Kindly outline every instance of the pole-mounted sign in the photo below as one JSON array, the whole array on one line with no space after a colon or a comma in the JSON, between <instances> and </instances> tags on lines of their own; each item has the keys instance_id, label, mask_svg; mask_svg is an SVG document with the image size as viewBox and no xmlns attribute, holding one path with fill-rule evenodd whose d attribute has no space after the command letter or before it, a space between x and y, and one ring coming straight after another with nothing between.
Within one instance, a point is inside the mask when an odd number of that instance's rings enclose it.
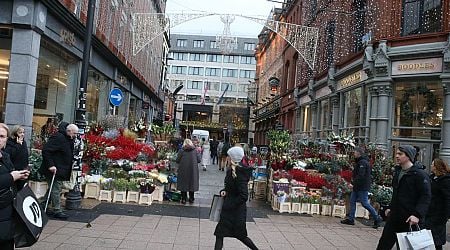
<instances>
[{"instance_id":1,"label":"pole-mounted sign","mask_svg":"<svg viewBox=\"0 0 450 250\"><path fill-rule=\"evenodd\" d=\"M119 106L123 101L124 96L123 92L119 89L117 88L113 88L115 89L112 89L109 95L109 99L111 104L115 106Z\"/></svg>"}]
</instances>

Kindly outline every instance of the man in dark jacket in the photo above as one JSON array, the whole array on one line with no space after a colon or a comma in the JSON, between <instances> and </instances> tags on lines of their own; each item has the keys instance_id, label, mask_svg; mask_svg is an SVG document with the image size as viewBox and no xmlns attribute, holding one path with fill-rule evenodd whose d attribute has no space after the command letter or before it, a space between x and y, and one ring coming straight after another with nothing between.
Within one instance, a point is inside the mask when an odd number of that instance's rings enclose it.
<instances>
[{"instance_id":1,"label":"man in dark jacket","mask_svg":"<svg viewBox=\"0 0 450 250\"><path fill-rule=\"evenodd\" d=\"M71 176L73 160L74 140L75 137L78 132L78 127L73 124L69 124L65 122L61 122L58 132L51 136L48 141L44 146L42 152L43 160L41 168L41 172L46 175L49 188L51 184L52 176L55 175L55 179L52 190L48 190L45 199L50 192L50 200L53 206L54 217L57 218L64 219L68 217L67 214L63 213L60 203L60 195L63 181L69 181Z\"/></svg>"},{"instance_id":2,"label":"man in dark jacket","mask_svg":"<svg viewBox=\"0 0 450 250\"><path fill-rule=\"evenodd\" d=\"M353 190L351 194L350 201L350 210L349 217L346 219L341 221L342 224L354 225L354 222L356 210L356 202L360 201L363 207L369 211L371 215L374 220L374 228L378 228L379 224L382 220L375 210L371 205L368 200L368 193L370 189L371 185L371 169L368 158L363 148L355 148L354 155L356 164L354 166L352 178L352 184Z\"/></svg>"},{"instance_id":3,"label":"man in dark jacket","mask_svg":"<svg viewBox=\"0 0 450 250\"><path fill-rule=\"evenodd\" d=\"M431 189L429 177L423 170L418 168L418 166L413 164L416 153L415 147L408 145L403 145L398 147L396 154L396 160L398 165L395 170L392 186L393 186L393 195L391 200L390 209L386 210L387 221L377 247L380 250L391 249L396 242L396 232L409 232L410 226L419 224L422 229L424 220L429 207L431 199Z\"/></svg>"}]
</instances>

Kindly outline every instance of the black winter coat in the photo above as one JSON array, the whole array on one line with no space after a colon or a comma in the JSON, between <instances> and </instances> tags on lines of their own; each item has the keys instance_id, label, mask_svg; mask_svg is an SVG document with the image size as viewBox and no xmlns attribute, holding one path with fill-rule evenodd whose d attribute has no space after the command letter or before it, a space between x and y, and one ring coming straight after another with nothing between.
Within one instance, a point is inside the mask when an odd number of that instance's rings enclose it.
<instances>
[{"instance_id":1,"label":"black winter coat","mask_svg":"<svg viewBox=\"0 0 450 250\"><path fill-rule=\"evenodd\" d=\"M445 175L438 177L433 174L430 176L431 184L431 190L432 196L430 205L426 219L426 228L432 230L435 245L444 245L446 242L447 233L446 235L446 225L447 221L450 217L450 174Z\"/></svg>"},{"instance_id":2,"label":"black winter coat","mask_svg":"<svg viewBox=\"0 0 450 250\"><path fill-rule=\"evenodd\" d=\"M397 223L406 223L406 220L412 215L413 215L420 219L419 224L423 225L424 219L428 211L431 200L431 189L429 177L423 170L418 168L415 164L407 173L406 172L398 183L398 179L401 168L400 165L396 167L392 184L393 188L393 194L390 206L391 208L391 220Z\"/></svg>"},{"instance_id":3,"label":"black winter coat","mask_svg":"<svg viewBox=\"0 0 450 250\"><path fill-rule=\"evenodd\" d=\"M28 166L29 160L29 155L27 145L25 141L21 144L16 141L16 139L10 138L9 137L4 151L8 153L14 166L15 170L23 170L27 168Z\"/></svg>"},{"instance_id":4,"label":"black winter coat","mask_svg":"<svg viewBox=\"0 0 450 250\"><path fill-rule=\"evenodd\" d=\"M246 204L248 197L248 182L250 179L252 169L246 166L241 162L239 166L236 169L236 178L233 178L231 169L228 169L226 174L224 191L226 191L226 197L225 195L219 222L216 227L214 235L224 237L229 237L242 238L247 237L246 220L247 211Z\"/></svg>"},{"instance_id":5,"label":"black winter coat","mask_svg":"<svg viewBox=\"0 0 450 250\"><path fill-rule=\"evenodd\" d=\"M14 217L13 199L17 189L16 183L14 182L13 178L10 173L14 168L9 156L6 152L1 151L2 155L0 159L0 209L0 240L9 240L13 239L14 234L14 230L13 215ZM8 192L11 195L3 195Z\"/></svg>"},{"instance_id":6,"label":"black winter coat","mask_svg":"<svg viewBox=\"0 0 450 250\"><path fill-rule=\"evenodd\" d=\"M74 141L66 135L66 129L69 124L63 121L59 126L59 131L50 137L46 144L44 146L42 151L43 161L41 167L41 173L45 174L47 178L51 178L51 173L48 169L53 166L57 167L56 179L62 181L66 181L70 180L72 168L73 160Z\"/></svg>"},{"instance_id":7,"label":"black winter coat","mask_svg":"<svg viewBox=\"0 0 450 250\"><path fill-rule=\"evenodd\" d=\"M356 159L356 163L354 166L352 178L353 191L369 191L371 186L371 169L368 158L366 155L364 155Z\"/></svg>"}]
</instances>

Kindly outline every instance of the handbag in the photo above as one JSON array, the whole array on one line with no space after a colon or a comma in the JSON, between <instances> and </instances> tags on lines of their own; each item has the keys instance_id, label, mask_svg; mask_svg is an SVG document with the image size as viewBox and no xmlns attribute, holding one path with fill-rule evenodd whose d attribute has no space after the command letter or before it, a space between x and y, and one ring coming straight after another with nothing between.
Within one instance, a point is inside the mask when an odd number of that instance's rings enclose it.
<instances>
[{"instance_id":1,"label":"handbag","mask_svg":"<svg viewBox=\"0 0 450 250\"><path fill-rule=\"evenodd\" d=\"M14 240L16 248L21 247L27 247L32 245L37 242L45 225L47 224L48 218L45 212L40 207L35 195L28 185L25 185L16 195L14 199L13 205L16 213L15 220L15 225Z\"/></svg>"},{"instance_id":2,"label":"handbag","mask_svg":"<svg viewBox=\"0 0 450 250\"><path fill-rule=\"evenodd\" d=\"M223 197L219 195L214 195L212 201L210 209L209 219L214 222L218 222L220 219L220 215L221 213L224 200L224 197Z\"/></svg>"},{"instance_id":3,"label":"handbag","mask_svg":"<svg viewBox=\"0 0 450 250\"><path fill-rule=\"evenodd\" d=\"M432 235L431 230L428 230L424 229L420 230L420 228L417 224L418 231L413 231L411 226L410 225L410 230L409 232L405 232L397 233L398 247L399 245L400 250L429 250L427 249L433 250L436 248L435 247Z\"/></svg>"}]
</instances>

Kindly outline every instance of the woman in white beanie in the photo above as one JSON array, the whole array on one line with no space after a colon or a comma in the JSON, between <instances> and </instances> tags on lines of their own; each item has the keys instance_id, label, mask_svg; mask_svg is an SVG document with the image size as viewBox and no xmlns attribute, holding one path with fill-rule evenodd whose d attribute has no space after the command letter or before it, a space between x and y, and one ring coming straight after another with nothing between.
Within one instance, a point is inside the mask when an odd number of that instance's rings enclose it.
<instances>
[{"instance_id":1,"label":"woman in white beanie","mask_svg":"<svg viewBox=\"0 0 450 250\"><path fill-rule=\"evenodd\" d=\"M246 203L248 199L248 182L250 179L252 173L252 169L242 163L242 160L244 156L244 151L242 147L231 147L227 152L231 162L231 168L227 170L225 181L225 187L219 194L224 197L222 209L219 222L216 227L214 234L216 237L215 250L223 249L223 237L233 237L238 239L251 249L258 249L251 239L248 236L246 226L246 216L247 212Z\"/></svg>"}]
</instances>

